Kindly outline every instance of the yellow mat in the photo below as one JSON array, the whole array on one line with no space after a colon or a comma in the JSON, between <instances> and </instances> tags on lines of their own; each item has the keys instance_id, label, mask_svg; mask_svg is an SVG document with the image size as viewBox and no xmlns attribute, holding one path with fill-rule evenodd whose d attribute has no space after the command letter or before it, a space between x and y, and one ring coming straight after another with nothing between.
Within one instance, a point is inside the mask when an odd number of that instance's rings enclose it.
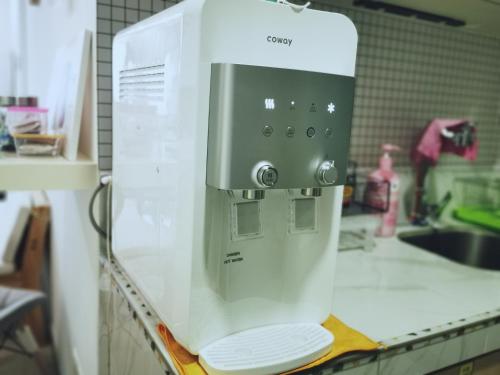
<instances>
[{"instance_id":1,"label":"yellow mat","mask_svg":"<svg viewBox=\"0 0 500 375\"><path fill-rule=\"evenodd\" d=\"M334 343L330 351L326 355L311 363L300 368L284 373L290 374L315 367L343 354L354 351L369 351L378 349L381 345L373 341L364 335L346 325L331 314L322 326L330 331L335 337ZM183 375L206 375L206 373L198 361L198 357L191 354L175 341L175 339L165 325L159 324L156 329L170 354L179 373Z\"/></svg>"}]
</instances>

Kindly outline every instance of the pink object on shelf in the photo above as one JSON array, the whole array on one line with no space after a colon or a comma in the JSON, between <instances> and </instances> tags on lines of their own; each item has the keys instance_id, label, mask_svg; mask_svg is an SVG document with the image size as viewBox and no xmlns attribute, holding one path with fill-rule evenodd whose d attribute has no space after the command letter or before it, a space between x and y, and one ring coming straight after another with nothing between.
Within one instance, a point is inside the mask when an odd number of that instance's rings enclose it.
<instances>
[{"instance_id":1,"label":"pink object on shelf","mask_svg":"<svg viewBox=\"0 0 500 375\"><path fill-rule=\"evenodd\" d=\"M443 129L453 132L459 130L469 120L463 119L433 119L424 131L417 145L412 151L411 158L415 164L419 164L423 161L427 161L432 165L436 165L441 153L452 153L462 157L468 160L476 160L478 149L478 143L477 136L471 146L467 147L461 147L454 144L452 140L442 136ZM477 129L473 128L474 134Z\"/></svg>"},{"instance_id":2,"label":"pink object on shelf","mask_svg":"<svg viewBox=\"0 0 500 375\"><path fill-rule=\"evenodd\" d=\"M41 113L47 113L48 111L48 109L47 108L35 107L22 107L15 106L11 107L8 107L7 110L9 112L22 112Z\"/></svg>"}]
</instances>

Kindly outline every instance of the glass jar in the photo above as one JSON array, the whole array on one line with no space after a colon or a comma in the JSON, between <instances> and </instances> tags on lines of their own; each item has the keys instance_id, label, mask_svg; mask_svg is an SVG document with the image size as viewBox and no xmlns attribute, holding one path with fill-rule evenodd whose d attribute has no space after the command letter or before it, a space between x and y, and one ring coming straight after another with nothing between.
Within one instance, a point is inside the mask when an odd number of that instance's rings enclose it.
<instances>
[{"instance_id":1,"label":"glass jar","mask_svg":"<svg viewBox=\"0 0 500 375\"><path fill-rule=\"evenodd\" d=\"M9 145L12 152L13 150L14 144L11 136L7 127L6 122L7 108L16 105L16 98L9 96L0 96L0 151L6 150L5 151L9 150Z\"/></svg>"},{"instance_id":2,"label":"glass jar","mask_svg":"<svg viewBox=\"0 0 500 375\"><path fill-rule=\"evenodd\" d=\"M64 134L43 134L21 133L12 133L16 146L16 151L18 156L51 156L55 157L60 155L64 138Z\"/></svg>"},{"instance_id":3,"label":"glass jar","mask_svg":"<svg viewBox=\"0 0 500 375\"><path fill-rule=\"evenodd\" d=\"M16 100L16 106L21 107L38 107L38 98L33 96L28 96L24 97L17 97Z\"/></svg>"}]
</instances>

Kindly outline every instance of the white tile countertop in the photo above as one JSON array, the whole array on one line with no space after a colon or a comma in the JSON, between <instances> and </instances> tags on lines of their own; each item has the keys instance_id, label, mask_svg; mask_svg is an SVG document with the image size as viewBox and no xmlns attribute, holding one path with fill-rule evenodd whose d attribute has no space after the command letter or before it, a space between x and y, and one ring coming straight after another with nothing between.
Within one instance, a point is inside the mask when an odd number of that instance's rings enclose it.
<instances>
[{"instance_id":1,"label":"white tile countertop","mask_svg":"<svg viewBox=\"0 0 500 375\"><path fill-rule=\"evenodd\" d=\"M366 353L354 353L329 361L320 367L305 371L303 375L330 375L340 373L344 375L422 375L478 356L491 351L500 349L500 272L482 270L462 265L407 244L395 237L387 239L375 239L376 246L372 251L354 250L340 251L337 260L333 313L342 321L373 339L386 345L388 350ZM159 318L117 263L113 262L111 269L115 286L114 290L127 301L130 314L143 332L148 344L167 374L176 374L175 368L155 329ZM416 230L402 227L399 232Z\"/></svg>"},{"instance_id":2,"label":"white tile countertop","mask_svg":"<svg viewBox=\"0 0 500 375\"><path fill-rule=\"evenodd\" d=\"M340 252L337 259L334 301L334 312L337 317L377 341L386 342L393 338L445 324L500 308L500 271L489 271L462 265L403 242L396 237L385 239L377 237L374 251L353 250Z\"/></svg>"},{"instance_id":3,"label":"white tile countertop","mask_svg":"<svg viewBox=\"0 0 500 375\"><path fill-rule=\"evenodd\" d=\"M435 370L500 348L500 339L491 340L499 335L500 299L500 271L489 271L462 265L403 242L396 237L388 238L376 238L373 251L356 250L340 251L337 260L333 312L342 321L373 339L387 345L389 349L398 347L403 349L389 356L381 354L376 362L345 372L350 374L399 373L420 374ZM474 323L487 321L491 322L479 328L469 329ZM412 345L427 338L425 345ZM416 229L400 228L399 233ZM434 340L441 334L439 346ZM411 360L418 353L419 360ZM490 331L490 342L486 342Z\"/></svg>"}]
</instances>

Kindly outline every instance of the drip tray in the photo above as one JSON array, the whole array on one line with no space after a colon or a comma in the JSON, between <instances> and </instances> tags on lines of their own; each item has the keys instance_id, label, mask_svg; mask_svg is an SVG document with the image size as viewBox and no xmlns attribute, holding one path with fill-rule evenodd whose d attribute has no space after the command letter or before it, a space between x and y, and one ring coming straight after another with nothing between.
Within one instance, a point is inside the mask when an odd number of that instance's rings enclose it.
<instances>
[{"instance_id":1,"label":"drip tray","mask_svg":"<svg viewBox=\"0 0 500 375\"><path fill-rule=\"evenodd\" d=\"M280 373L300 367L313 361L323 356L330 350L334 340L333 335L319 324L307 323L299 323L295 324L285 324L265 326L244 331L228 336L216 341L199 351L199 359L201 364L210 375L225 374L236 374L255 375Z\"/></svg>"}]
</instances>

